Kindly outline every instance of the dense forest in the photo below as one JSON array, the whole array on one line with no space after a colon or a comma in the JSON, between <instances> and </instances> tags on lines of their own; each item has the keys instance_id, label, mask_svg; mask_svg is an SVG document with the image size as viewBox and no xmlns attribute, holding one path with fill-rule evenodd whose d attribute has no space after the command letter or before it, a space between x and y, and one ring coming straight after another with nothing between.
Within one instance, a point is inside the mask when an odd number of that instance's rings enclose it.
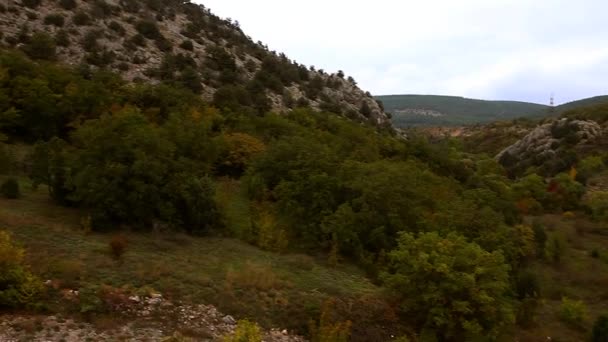
<instances>
[{"instance_id":1,"label":"dense forest","mask_svg":"<svg viewBox=\"0 0 608 342\"><path fill-rule=\"evenodd\" d=\"M598 222L605 222L608 211L606 191L584 197L587 180L607 169L606 150L591 151L580 161L575 154L569 166L540 176L533 172L512 175L490 155L467 153L460 142L451 139L430 143L423 136L410 135L406 140L390 130L361 124L338 115L299 107L284 115L267 112L234 98L218 95L208 103L182 84L170 81L157 84L128 83L109 71L67 67L43 60L33 61L17 50L5 50L0 53L0 169L3 195L8 198L24 197L24 185L44 189L55 204L79 211L83 229L99 234L117 234L121 232L187 234L201 238L232 237L273 253L298 253L321 258L328 267L352 263L364 270L368 278L382 289L379 299L391 307L392 318L379 319L380 315L365 306L344 311L334 324L314 330L307 324L323 303L305 303L318 309L308 312L300 304L291 315L270 322L286 325L318 341L389 340L393 332L414 340L458 341L506 336L516 327L532 323L542 300L538 276L529 268L535 264L559 265L565 249L561 238L548 232L541 220L531 221L525 218L546 213L587 213ZM56 299L24 262L22 249L12 244L10 236L3 232L0 236L0 307L4 309L53 310ZM239 186L247 215L229 215L217 191L228 181ZM570 319L577 325L579 302L564 300ZM124 241L113 239L111 245L117 259L128 249ZM606 115L604 109L568 115ZM80 304L80 313L94 313L85 302ZM606 318L599 318L601 334L605 337Z\"/></svg>"}]
</instances>

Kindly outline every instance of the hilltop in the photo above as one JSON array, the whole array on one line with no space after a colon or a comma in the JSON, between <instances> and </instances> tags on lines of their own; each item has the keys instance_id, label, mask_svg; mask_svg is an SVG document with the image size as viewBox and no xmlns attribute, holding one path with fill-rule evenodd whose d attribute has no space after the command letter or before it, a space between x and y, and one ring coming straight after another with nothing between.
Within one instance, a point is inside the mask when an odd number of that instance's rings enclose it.
<instances>
[{"instance_id":1,"label":"hilltop","mask_svg":"<svg viewBox=\"0 0 608 342\"><path fill-rule=\"evenodd\" d=\"M259 113L269 111L283 112L302 106L339 113L352 119L386 127L391 125L380 105L369 94L358 88L355 80L340 71L331 74L290 60L285 54L272 51L261 42L255 42L241 30L238 21L222 20L203 5L175 0L63 0L59 1L41 0L10 1L0 5L0 42L6 47L20 49L37 60L55 60L85 69L103 69L119 73L125 79L132 82L168 83L189 89L221 108L226 107L236 111L246 105Z\"/></svg>"}]
</instances>

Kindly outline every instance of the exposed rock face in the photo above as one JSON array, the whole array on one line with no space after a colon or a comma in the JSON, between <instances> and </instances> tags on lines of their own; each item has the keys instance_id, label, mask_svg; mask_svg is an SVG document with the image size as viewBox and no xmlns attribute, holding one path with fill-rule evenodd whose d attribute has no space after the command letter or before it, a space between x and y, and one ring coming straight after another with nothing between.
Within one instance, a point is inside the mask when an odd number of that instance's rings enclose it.
<instances>
[{"instance_id":1,"label":"exposed rock face","mask_svg":"<svg viewBox=\"0 0 608 342\"><path fill-rule=\"evenodd\" d=\"M499 162L508 169L513 170L525 171L526 168L533 166L540 166L546 163L559 163L564 156L565 151L570 148L575 148L592 142L603 134L601 126L594 121L573 120L564 118L551 122L540 125L519 141L500 152L496 157ZM551 165L558 167L560 165Z\"/></svg>"},{"instance_id":2,"label":"exposed rock face","mask_svg":"<svg viewBox=\"0 0 608 342\"><path fill-rule=\"evenodd\" d=\"M381 107L371 95L357 87L353 79L345 78L343 73L330 74L289 60L285 55L271 51L260 42L254 43L240 28L239 23L218 18L202 5L176 0L5 0L0 15L0 46L23 47L34 33L43 32L55 39L57 60L73 65L88 64L94 68L101 67L115 71L129 81L140 80L154 82L167 81L166 73L155 73L154 70L172 63L182 63L186 59L177 60L167 63L167 56L181 55L196 62L186 76L203 98L211 100L217 89L227 85L240 85L251 88L250 80L257 79L266 85L265 89L256 88L253 94L264 93L272 109L279 112L288 111L297 104L306 104L316 109L326 109L330 107L353 119L381 126L390 126L390 120ZM179 78L184 69L178 69L175 76ZM198 76L199 80L193 80L192 69ZM263 68L266 74L262 77L258 74ZM311 91L311 83L315 89Z\"/></svg>"}]
</instances>

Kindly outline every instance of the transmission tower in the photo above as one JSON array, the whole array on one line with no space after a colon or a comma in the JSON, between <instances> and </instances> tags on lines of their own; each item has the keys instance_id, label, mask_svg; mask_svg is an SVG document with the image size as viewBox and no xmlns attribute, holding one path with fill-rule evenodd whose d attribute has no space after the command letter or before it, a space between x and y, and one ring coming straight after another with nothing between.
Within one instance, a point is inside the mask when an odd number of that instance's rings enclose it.
<instances>
[{"instance_id":1,"label":"transmission tower","mask_svg":"<svg viewBox=\"0 0 608 342\"><path fill-rule=\"evenodd\" d=\"M549 107L548 111L550 115L553 115L555 112L555 98L554 93L551 93L550 98Z\"/></svg>"}]
</instances>

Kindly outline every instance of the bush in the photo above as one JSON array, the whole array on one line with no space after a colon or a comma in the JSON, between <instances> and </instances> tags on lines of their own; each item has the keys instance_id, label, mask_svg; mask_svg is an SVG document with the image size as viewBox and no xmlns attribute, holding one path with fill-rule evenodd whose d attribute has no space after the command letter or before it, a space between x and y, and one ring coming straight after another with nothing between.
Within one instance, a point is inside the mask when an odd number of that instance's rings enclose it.
<instances>
[{"instance_id":1,"label":"bush","mask_svg":"<svg viewBox=\"0 0 608 342\"><path fill-rule=\"evenodd\" d=\"M63 30L58 30L55 36L55 41L57 46L66 47L68 47L70 44L70 40L67 31Z\"/></svg>"},{"instance_id":2,"label":"bush","mask_svg":"<svg viewBox=\"0 0 608 342\"><path fill-rule=\"evenodd\" d=\"M193 44L191 40L184 40L180 45L181 48L188 51L192 51L193 49Z\"/></svg>"},{"instance_id":3,"label":"bush","mask_svg":"<svg viewBox=\"0 0 608 342\"><path fill-rule=\"evenodd\" d=\"M597 221L608 221L608 192L602 191L595 191L585 198L585 204L591 214L592 218Z\"/></svg>"},{"instance_id":4,"label":"bush","mask_svg":"<svg viewBox=\"0 0 608 342\"><path fill-rule=\"evenodd\" d=\"M55 13L57 14L51 14L47 15L44 19L44 24L47 25L53 25L58 27L62 27L64 24L65 20L63 16L64 15L59 14Z\"/></svg>"},{"instance_id":5,"label":"bush","mask_svg":"<svg viewBox=\"0 0 608 342\"><path fill-rule=\"evenodd\" d=\"M46 33L38 32L33 34L28 43L23 47L23 51L30 57L34 59L54 60L56 56L56 45L54 39Z\"/></svg>"},{"instance_id":6,"label":"bush","mask_svg":"<svg viewBox=\"0 0 608 342\"><path fill-rule=\"evenodd\" d=\"M575 327L582 328L584 324L588 318L588 310L586 305L581 301L571 300L566 297L563 297L559 313L559 318L563 321Z\"/></svg>"},{"instance_id":7,"label":"bush","mask_svg":"<svg viewBox=\"0 0 608 342\"><path fill-rule=\"evenodd\" d=\"M147 20L143 20L138 22L135 26L136 29L140 34L149 39L157 39L161 37L161 35L156 23Z\"/></svg>"},{"instance_id":8,"label":"bush","mask_svg":"<svg viewBox=\"0 0 608 342\"><path fill-rule=\"evenodd\" d=\"M111 252L113 257L118 260L122 257L124 253L125 253L128 246L128 241L124 235L120 234L112 237L109 243L110 249Z\"/></svg>"},{"instance_id":9,"label":"bush","mask_svg":"<svg viewBox=\"0 0 608 342\"><path fill-rule=\"evenodd\" d=\"M35 8L39 6L41 4L42 0L22 0L22 4L27 7L31 8Z\"/></svg>"},{"instance_id":10,"label":"bush","mask_svg":"<svg viewBox=\"0 0 608 342\"><path fill-rule=\"evenodd\" d=\"M318 325L313 321L310 322L310 333L312 342L346 342L350 340L351 332L352 322L348 321L341 322L337 322L334 308L336 304L335 300L331 299L324 302L321 311L320 319Z\"/></svg>"},{"instance_id":11,"label":"bush","mask_svg":"<svg viewBox=\"0 0 608 342\"><path fill-rule=\"evenodd\" d=\"M89 25L91 21L91 18L85 13L81 11L79 11L72 17L72 21L75 25L80 26L82 26Z\"/></svg>"},{"instance_id":12,"label":"bush","mask_svg":"<svg viewBox=\"0 0 608 342\"><path fill-rule=\"evenodd\" d=\"M27 270L23 262L24 253L23 249L14 246L8 233L0 230L0 308L24 308L35 306L37 299L43 288L41 281Z\"/></svg>"},{"instance_id":13,"label":"bush","mask_svg":"<svg viewBox=\"0 0 608 342\"><path fill-rule=\"evenodd\" d=\"M122 36L124 35L126 31L123 26L121 26L118 22L114 21L113 21L109 23L108 28Z\"/></svg>"},{"instance_id":14,"label":"bush","mask_svg":"<svg viewBox=\"0 0 608 342\"><path fill-rule=\"evenodd\" d=\"M262 335L260 327L255 323L245 320L239 321L235 332L224 338L224 342L262 342Z\"/></svg>"},{"instance_id":15,"label":"bush","mask_svg":"<svg viewBox=\"0 0 608 342\"><path fill-rule=\"evenodd\" d=\"M62 8L66 10L71 10L75 8L76 8L77 4L75 0L60 0L59 3Z\"/></svg>"},{"instance_id":16,"label":"bush","mask_svg":"<svg viewBox=\"0 0 608 342\"><path fill-rule=\"evenodd\" d=\"M0 187L0 192L5 198L12 199L16 199L20 197L21 196L19 184L16 178L8 178L8 179L4 181Z\"/></svg>"},{"instance_id":17,"label":"bush","mask_svg":"<svg viewBox=\"0 0 608 342\"><path fill-rule=\"evenodd\" d=\"M600 315L595 322L592 330L592 334L591 341L594 342L604 342L608 341L608 315Z\"/></svg>"}]
</instances>

